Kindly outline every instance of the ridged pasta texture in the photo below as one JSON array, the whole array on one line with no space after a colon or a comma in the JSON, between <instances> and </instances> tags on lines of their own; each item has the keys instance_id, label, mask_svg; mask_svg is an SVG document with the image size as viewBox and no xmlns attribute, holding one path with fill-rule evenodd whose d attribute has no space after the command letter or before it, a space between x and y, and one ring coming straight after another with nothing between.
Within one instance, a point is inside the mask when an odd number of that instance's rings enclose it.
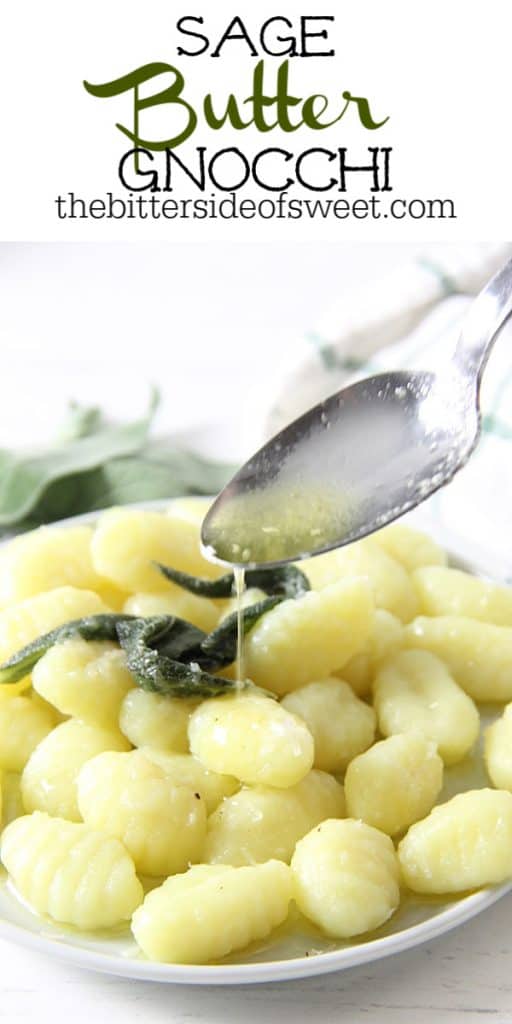
<instances>
[{"instance_id":1,"label":"ridged pasta texture","mask_svg":"<svg viewBox=\"0 0 512 1024\"><path fill-rule=\"evenodd\" d=\"M43 813L37 812L14 820L2 833L1 858L15 886L21 895L37 912L48 915L57 921L73 925L82 930L107 928L129 919L144 897L142 887L136 876L133 861L119 841L92 830L86 826L51 817Z\"/></svg>"},{"instance_id":2,"label":"ridged pasta texture","mask_svg":"<svg viewBox=\"0 0 512 1024\"><path fill-rule=\"evenodd\" d=\"M161 887L150 892L133 916L132 929L135 937L144 953L152 960L180 963L202 963L220 959L230 953L266 936L287 917L289 905L292 895L292 879L289 867L280 861L269 860L264 864L248 867L233 867L225 865L199 865L191 868L187 873L169 878Z\"/></svg>"}]
</instances>

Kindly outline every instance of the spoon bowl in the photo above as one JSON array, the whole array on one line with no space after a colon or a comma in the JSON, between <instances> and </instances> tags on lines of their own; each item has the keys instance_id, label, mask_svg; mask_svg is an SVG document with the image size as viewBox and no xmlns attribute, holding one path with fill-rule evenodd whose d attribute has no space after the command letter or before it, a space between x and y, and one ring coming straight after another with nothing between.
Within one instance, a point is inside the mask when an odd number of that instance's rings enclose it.
<instances>
[{"instance_id":1,"label":"spoon bowl","mask_svg":"<svg viewBox=\"0 0 512 1024\"><path fill-rule=\"evenodd\" d=\"M512 259L489 283L472 304L452 360L442 373L403 371L384 373L359 381L324 400L282 430L244 464L212 505L202 525L202 544L209 557L235 566L276 565L321 553L362 538L393 521L447 484L466 462L476 445L480 434L479 394L481 378L492 344L512 310Z\"/></svg>"}]
</instances>

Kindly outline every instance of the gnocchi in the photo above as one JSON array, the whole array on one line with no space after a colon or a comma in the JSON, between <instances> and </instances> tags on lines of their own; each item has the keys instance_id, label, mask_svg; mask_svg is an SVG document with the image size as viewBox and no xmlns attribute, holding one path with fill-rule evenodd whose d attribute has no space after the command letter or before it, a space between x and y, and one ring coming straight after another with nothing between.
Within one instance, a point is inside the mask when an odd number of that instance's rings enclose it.
<instances>
[{"instance_id":1,"label":"gnocchi","mask_svg":"<svg viewBox=\"0 0 512 1024\"><path fill-rule=\"evenodd\" d=\"M294 881L294 897L302 913L329 935L336 938L349 938L377 928L392 916L399 903L399 864L391 839L380 831L360 821L346 819L324 821L298 842L291 863Z\"/></svg>"},{"instance_id":2,"label":"gnocchi","mask_svg":"<svg viewBox=\"0 0 512 1024\"><path fill-rule=\"evenodd\" d=\"M433 539L423 532L402 523L394 523L372 534L372 541L380 547L402 565L410 573L424 566L445 566L447 562L447 557L444 551Z\"/></svg>"},{"instance_id":3,"label":"gnocchi","mask_svg":"<svg viewBox=\"0 0 512 1024\"><path fill-rule=\"evenodd\" d=\"M0 612L0 660L4 661L21 648L36 638L60 625L76 618L108 612L109 608L95 592L82 590L69 586L63 586L31 597L12 605Z\"/></svg>"},{"instance_id":4,"label":"gnocchi","mask_svg":"<svg viewBox=\"0 0 512 1024\"><path fill-rule=\"evenodd\" d=\"M471 698L455 683L446 666L439 658L427 651L410 649L399 653L385 662L377 672L374 684L374 703L381 733L385 736L414 730L436 743L440 754L446 764L452 764L461 760L473 747L479 735L479 714Z\"/></svg>"},{"instance_id":5,"label":"gnocchi","mask_svg":"<svg viewBox=\"0 0 512 1024\"><path fill-rule=\"evenodd\" d=\"M38 913L47 914L55 920L86 930L107 928L128 920L143 898L143 888L136 876L133 862L120 842L81 825L36 812L19 818L6 827L2 835L1 856L4 865L21 895Z\"/></svg>"},{"instance_id":6,"label":"gnocchi","mask_svg":"<svg viewBox=\"0 0 512 1024\"><path fill-rule=\"evenodd\" d=\"M322 678L340 668L355 654L362 650L372 629L374 606L370 587L364 579L354 579L332 584L317 592L309 592L299 599L284 601L260 619L248 635L245 647L245 665L247 674L256 684L270 689L282 695L316 679Z\"/></svg>"},{"instance_id":7,"label":"gnocchi","mask_svg":"<svg viewBox=\"0 0 512 1024\"><path fill-rule=\"evenodd\" d=\"M507 587L494 584L457 569L445 567L429 567L416 570L412 576L421 608L422 614L429 616L462 616L500 626L512 627L512 590Z\"/></svg>"},{"instance_id":8,"label":"gnocchi","mask_svg":"<svg viewBox=\"0 0 512 1024\"><path fill-rule=\"evenodd\" d=\"M232 697L217 698L205 701L191 715L189 726L190 749L205 768L221 773L230 774L247 783L260 783L280 788L294 785L310 771L315 754L313 737L303 721L269 698L242 694Z\"/></svg>"},{"instance_id":9,"label":"gnocchi","mask_svg":"<svg viewBox=\"0 0 512 1024\"><path fill-rule=\"evenodd\" d=\"M84 822L91 827L119 839L130 854L139 873L152 876L163 876L185 871L189 864L201 860L206 831L206 811L200 794L182 786L175 786L162 770L139 751L119 753L109 751L100 754L86 762L80 771L77 781L78 806Z\"/></svg>"},{"instance_id":10,"label":"gnocchi","mask_svg":"<svg viewBox=\"0 0 512 1024\"><path fill-rule=\"evenodd\" d=\"M428 650L444 661L457 682L474 701L508 701L512 699L512 674L510 667L512 660L512 628L483 623L463 616L440 616L435 618L419 617L405 628L405 646Z\"/></svg>"},{"instance_id":11,"label":"gnocchi","mask_svg":"<svg viewBox=\"0 0 512 1024\"><path fill-rule=\"evenodd\" d=\"M116 728L123 699L134 686L134 680L126 665L125 654L113 644L105 642L87 642L80 638L73 638L56 645L48 651L35 666L32 675L33 689L62 713L108 728Z\"/></svg>"},{"instance_id":12,"label":"gnocchi","mask_svg":"<svg viewBox=\"0 0 512 1024\"><path fill-rule=\"evenodd\" d=\"M214 578L220 574L220 568L203 558L200 551L197 525L189 519L176 515L117 508L112 508L101 514L92 542L91 548L94 567L98 573L113 582L117 587L133 592L165 593L169 591L169 584L154 563L163 563L187 572Z\"/></svg>"},{"instance_id":13,"label":"gnocchi","mask_svg":"<svg viewBox=\"0 0 512 1024\"><path fill-rule=\"evenodd\" d=\"M428 817L412 826L397 848L404 882L415 892L434 894L458 892L501 882L510 877L512 861L512 793L487 789L459 793L447 802L433 808Z\"/></svg>"},{"instance_id":14,"label":"gnocchi","mask_svg":"<svg viewBox=\"0 0 512 1024\"><path fill-rule=\"evenodd\" d=\"M494 786L500 789L512 791L512 703L506 706L502 716L484 731L484 756L488 774Z\"/></svg>"},{"instance_id":15,"label":"gnocchi","mask_svg":"<svg viewBox=\"0 0 512 1024\"><path fill-rule=\"evenodd\" d=\"M93 529L87 526L60 528L43 527L24 534L10 541L3 550L0 575L0 608L24 600L40 593L64 586L96 591L100 588L103 582L94 569L91 556L91 544Z\"/></svg>"},{"instance_id":16,"label":"gnocchi","mask_svg":"<svg viewBox=\"0 0 512 1024\"><path fill-rule=\"evenodd\" d=\"M180 753L188 753L188 726L191 713L198 706L198 701L168 697L133 687L126 695L121 706L119 724L121 731L135 747L147 746L157 750Z\"/></svg>"},{"instance_id":17,"label":"gnocchi","mask_svg":"<svg viewBox=\"0 0 512 1024\"><path fill-rule=\"evenodd\" d=\"M55 722L51 710L39 707L30 697L23 695L17 695L0 700L0 768L10 772L21 772L35 748L53 729Z\"/></svg>"},{"instance_id":18,"label":"gnocchi","mask_svg":"<svg viewBox=\"0 0 512 1024\"><path fill-rule=\"evenodd\" d=\"M162 768L176 786L183 785L199 792L206 806L207 814L211 814L222 801L237 791L240 787L240 781L232 775L219 773L205 768L200 761L190 754L170 753L164 752L155 748L143 746L142 750L146 757Z\"/></svg>"},{"instance_id":19,"label":"gnocchi","mask_svg":"<svg viewBox=\"0 0 512 1024\"><path fill-rule=\"evenodd\" d=\"M345 776L345 792L349 816L359 819L392 836L402 831L414 822L423 817L431 810L441 790L443 782L443 763L437 752L435 744L416 733L403 733L378 742L370 749L351 760Z\"/></svg>"},{"instance_id":20,"label":"gnocchi","mask_svg":"<svg viewBox=\"0 0 512 1024\"><path fill-rule=\"evenodd\" d=\"M201 963L220 959L232 951L243 948L254 940L263 938L286 919L292 895L292 880L289 867L280 861L271 860L255 866L200 865L191 867L187 873L168 878L161 887L150 892L133 916L132 927L135 938L146 956L153 960L178 963Z\"/></svg>"},{"instance_id":21,"label":"gnocchi","mask_svg":"<svg viewBox=\"0 0 512 1024\"><path fill-rule=\"evenodd\" d=\"M86 931L131 923L134 937L144 955L163 962L200 963L219 960L257 940L273 942L272 929L286 922L287 933L302 913L330 940L348 940L381 927L399 907L400 888L427 895L451 895L512 876L512 592L448 567L445 554L431 538L399 522L360 542L259 578L262 589L248 588L240 600L244 609L277 592L280 602L245 624L243 659L235 658L234 620L206 639L238 606L229 581L213 588L208 584L226 571L202 558L199 536L205 501L187 498L173 501L167 514L124 508L102 512L95 527L43 528L7 544L0 552L0 664L40 635L72 619L118 611L138 619L169 616L184 622L124 623L117 643L118 620L94 620L73 637L26 653L3 667L0 697L0 854L15 891L37 912ZM446 775L449 793L469 784L467 767L480 761L478 700L511 701L484 737L484 760L494 789L469 790L441 804L444 766L461 765ZM159 573L157 561L201 578L179 586ZM310 592L297 568L310 576ZM243 685L234 682L244 664Z\"/></svg>"},{"instance_id":22,"label":"gnocchi","mask_svg":"<svg viewBox=\"0 0 512 1024\"><path fill-rule=\"evenodd\" d=\"M235 866L262 862L272 859L290 861L296 842L312 828L326 818L342 817L345 812L343 787L329 774L313 769L297 784L284 790L264 786L244 787L237 793L225 799L209 818L204 857L208 863L223 863Z\"/></svg>"},{"instance_id":23,"label":"gnocchi","mask_svg":"<svg viewBox=\"0 0 512 1024\"><path fill-rule=\"evenodd\" d=\"M23 771L21 784L24 807L28 811L44 811L53 816L80 822L80 814L78 806L76 784L80 769L89 759L105 751L126 751L131 746L119 732L76 720L72 718L56 727L33 751Z\"/></svg>"},{"instance_id":24,"label":"gnocchi","mask_svg":"<svg viewBox=\"0 0 512 1024\"><path fill-rule=\"evenodd\" d=\"M281 706L303 719L312 735L315 747L314 764L316 768L329 772L342 772L353 757L365 750L373 743L375 735L376 717L374 709L357 697L347 683L339 679L328 678L310 683L283 698Z\"/></svg>"},{"instance_id":25,"label":"gnocchi","mask_svg":"<svg viewBox=\"0 0 512 1024\"><path fill-rule=\"evenodd\" d=\"M316 591L343 579L351 579L355 577L366 578L373 592L376 606L388 610L405 623L418 614L418 602L412 582L404 567L373 541L366 539L305 561L303 567Z\"/></svg>"}]
</instances>

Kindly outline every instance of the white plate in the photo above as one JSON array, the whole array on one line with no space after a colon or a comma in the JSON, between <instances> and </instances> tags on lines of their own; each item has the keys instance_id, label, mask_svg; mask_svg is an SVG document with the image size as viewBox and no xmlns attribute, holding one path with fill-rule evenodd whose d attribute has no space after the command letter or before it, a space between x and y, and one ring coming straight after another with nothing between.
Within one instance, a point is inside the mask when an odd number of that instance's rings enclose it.
<instances>
[{"instance_id":1,"label":"white plate","mask_svg":"<svg viewBox=\"0 0 512 1024\"><path fill-rule=\"evenodd\" d=\"M304 920L297 918L292 931L282 926L268 939L217 964L201 966L159 964L147 961L138 950L129 930L101 937L61 927L36 915L17 898L4 878L0 877L0 936L77 966L123 977L169 983L222 985L257 983L301 978L337 971L392 955L433 939L482 912L512 889L512 881L453 900L409 897L393 918L369 938L340 943L325 938ZM447 799L460 790L488 785L481 759L476 755L465 763L446 770L444 788L439 801ZM84 516L67 522L92 521L94 517ZM153 508L166 508L168 503L151 503ZM472 569L466 561L465 568Z\"/></svg>"}]
</instances>

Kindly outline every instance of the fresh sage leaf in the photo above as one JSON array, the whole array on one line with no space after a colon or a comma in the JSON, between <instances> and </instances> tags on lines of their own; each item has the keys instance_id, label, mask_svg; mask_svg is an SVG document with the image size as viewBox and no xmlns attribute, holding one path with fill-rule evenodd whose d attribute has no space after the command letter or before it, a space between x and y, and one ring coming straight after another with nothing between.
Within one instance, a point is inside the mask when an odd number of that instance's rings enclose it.
<instances>
[{"instance_id":1,"label":"fresh sage leaf","mask_svg":"<svg viewBox=\"0 0 512 1024\"><path fill-rule=\"evenodd\" d=\"M8 536L68 517L98 510L111 506L165 499L190 494L210 494L219 491L234 472L234 466L213 462L189 451L179 449L172 440L148 440L151 421L159 399L155 392L146 417L135 423L115 426L106 425L100 409L72 404L55 446L34 452L16 453L0 450L0 535Z\"/></svg>"},{"instance_id":2,"label":"fresh sage leaf","mask_svg":"<svg viewBox=\"0 0 512 1024\"><path fill-rule=\"evenodd\" d=\"M65 477L97 468L111 459L130 455L139 450L146 441L154 412L158 403L158 394L154 391L146 417L129 424L106 426L96 433L80 436L68 443L21 454L0 451L0 527L7 527L33 514L38 502L50 484Z\"/></svg>"},{"instance_id":3,"label":"fresh sage leaf","mask_svg":"<svg viewBox=\"0 0 512 1024\"><path fill-rule=\"evenodd\" d=\"M301 596L310 589L310 583L306 575L294 565L287 565L279 567L246 570L244 576L246 586L258 588L270 595L277 595L289 598L296 598ZM159 563L155 563L160 571L166 578L187 590L199 596L214 598L227 598L233 596L235 592L234 574L230 572L214 580L194 576L174 569Z\"/></svg>"},{"instance_id":4,"label":"fresh sage leaf","mask_svg":"<svg viewBox=\"0 0 512 1024\"><path fill-rule=\"evenodd\" d=\"M45 653L56 644L70 638L78 636L87 641L107 641L118 642L117 625L133 620L133 616L123 614L105 613L90 616L70 621L39 637L14 654L0 666L0 684L9 684L14 683L26 676Z\"/></svg>"},{"instance_id":5,"label":"fresh sage leaf","mask_svg":"<svg viewBox=\"0 0 512 1024\"><path fill-rule=\"evenodd\" d=\"M160 654L178 661L196 661L201 655L201 644L207 636L205 632L192 624L177 617L169 616L161 616L160 618L167 619L167 624L162 630L161 635L152 642Z\"/></svg>"},{"instance_id":6,"label":"fresh sage leaf","mask_svg":"<svg viewBox=\"0 0 512 1024\"><path fill-rule=\"evenodd\" d=\"M234 691L239 687L234 681L214 676L202 670L197 662L184 663L173 659L162 653L153 644L157 645L169 628L169 616L156 616L120 623L117 628L119 641L126 655L128 668L141 688L148 691L175 697L215 697Z\"/></svg>"}]
</instances>

